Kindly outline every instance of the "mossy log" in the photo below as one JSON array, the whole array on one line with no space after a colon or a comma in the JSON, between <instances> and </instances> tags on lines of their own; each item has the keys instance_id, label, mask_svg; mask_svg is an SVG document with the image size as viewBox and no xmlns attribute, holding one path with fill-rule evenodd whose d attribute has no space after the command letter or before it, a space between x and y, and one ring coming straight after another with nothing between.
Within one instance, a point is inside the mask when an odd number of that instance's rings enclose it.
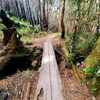
<instances>
[{"instance_id":1,"label":"mossy log","mask_svg":"<svg viewBox=\"0 0 100 100\"><path fill-rule=\"evenodd\" d=\"M86 67L92 67L96 65L94 64L100 63L100 38L99 38L96 43L96 47L94 48L90 54L86 59L84 62L85 62Z\"/></svg>"}]
</instances>

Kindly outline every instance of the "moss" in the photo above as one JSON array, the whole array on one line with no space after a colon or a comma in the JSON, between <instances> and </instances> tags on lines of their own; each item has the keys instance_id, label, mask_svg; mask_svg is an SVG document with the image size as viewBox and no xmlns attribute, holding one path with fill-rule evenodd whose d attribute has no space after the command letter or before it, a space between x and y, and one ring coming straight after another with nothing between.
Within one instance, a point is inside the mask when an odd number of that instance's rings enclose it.
<instances>
[{"instance_id":1,"label":"moss","mask_svg":"<svg viewBox=\"0 0 100 100\"><path fill-rule=\"evenodd\" d=\"M3 37L2 29L6 27L0 22L0 39L4 38Z\"/></svg>"},{"instance_id":2,"label":"moss","mask_svg":"<svg viewBox=\"0 0 100 100\"><path fill-rule=\"evenodd\" d=\"M64 56L66 63L70 63L68 65L70 66L67 66L72 68L72 71L74 78L80 81L80 76L78 70L76 66L72 61L72 58L70 54L67 46L66 47L66 42L65 40L63 49L64 55Z\"/></svg>"},{"instance_id":3,"label":"moss","mask_svg":"<svg viewBox=\"0 0 100 100\"><path fill-rule=\"evenodd\" d=\"M28 35L23 35L21 39L21 41L25 44L32 43L32 40L34 36L31 34L26 34Z\"/></svg>"},{"instance_id":4,"label":"moss","mask_svg":"<svg viewBox=\"0 0 100 100\"><path fill-rule=\"evenodd\" d=\"M94 48L90 54L86 59L85 61L84 61L86 66L96 66L94 65L100 62L100 38L99 38L96 43L96 47Z\"/></svg>"}]
</instances>

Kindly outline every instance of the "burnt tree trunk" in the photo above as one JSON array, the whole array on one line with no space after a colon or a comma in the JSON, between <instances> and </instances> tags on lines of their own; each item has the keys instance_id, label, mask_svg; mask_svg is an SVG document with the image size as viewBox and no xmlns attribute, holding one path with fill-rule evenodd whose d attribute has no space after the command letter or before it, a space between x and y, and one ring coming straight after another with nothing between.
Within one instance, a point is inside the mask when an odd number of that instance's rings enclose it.
<instances>
[{"instance_id":1,"label":"burnt tree trunk","mask_svg":"<svg viewBox=\"0 0 100 100\"><path fill-rule=\"evenodd\" d=\"M2 30L3 32L3 45L7 45L7 44L11 38L12 34L12 30L8 29L4 29Z\"/></svg>"},{"instance_id":2,"label":"burnt tree trunk","mask_svg":"<svg viewBox=\"0 0 100 100\"><path fill-rule=\"evenodd\" d=\"M15 25L16 26L21 26L17 23L16 23L9 18L4 10L1 10L0 12L0 16L2 20L2 23L7 27L2 30L3 32L4 37L3 40L3 45L4 43L5 47L11 38L14 32L15 33L16 32L16 37L18 34L20 39L20 36L16 31Z\"/></svg>"},{"instance_id":3,"label":"burnt tree trunk","mask_svg":"<svg viewBox=\"0 0 100 100\"><path fill-rule=\"evenodd\" d=\"M12 28L12 32L13 31L9 41L8 42L6 48L11 51L14 52L18 51L18 49L20 49L24 48L24 47L21 41L20 42L20 38L16 35L18 34L15 28Z\"/></svg>"},{"instance_id":4,"label":"burnt tree trunk","mask_svg":"<svg viewBox=\"0 0 100 100\"><path fill-rule=\"evenodd\" d=\"M64 22L64 18L65 6L65 0L63 0L62 10L61 15L61 31L62 35L61 33L61 38L63 38L64 40L65 36L65 27Z\"/></svg>"},{"instance_id":5,"label":"burnt tree trunk","mask_svg":"<svg viewBox=\"0 0 100 100\"><path fill-rule=\"evenodd\" d=\"M5 47L2 51L1 53L0 51L0 78L2 75L6 75L17 71L18 68L22 70L23 69L25 69L31 65L32 61L32 52L28 49L24 47L22 42L20 40L20 36L17 32L15 27L14 26L16 25L13 21L8 18L5 12L6 11L1 10L1 13L0 14L2 19L2 23L7 27L4 29L3 28L4 39L3 37L3 42L5 46ZM22 66L24 67L22 69L21 65ZM19 65L20 67L18 67Z\"/></svg>"},{"instance_id":6,"label":"burnt tree trunk","mask_svg":"<svg viewBox=\"0 0 100 100\"><path fill-rule=\"evenodd\" d=\"M23 43L19 40L21 39L17 36L17 32L15 28L12 28L10 31L11 35L12 34L10 38L9 36L8 42L4 49L3 49L1 53L0 51L0 77L7 75L9 75L15 73L17 70L18 69L22 71L22 70L26 70L30 65L31 67L32 59L32 51L31 51L23 46Z\"/></svg>"},{"instance_id":7,"label":"burnt tree trunk","mask_svg":"<svg viewBox=\"0 0 100 100\"><path fill-rule=\"evenodd\" d=\"M19 37L18 38L20 39L20 36L16 31L16 28L14 27L10 28L6 28L2 30L3 32L3 36L4 34L3 39L3 44L6 46L11 38L14 32L16 32L16 36L17 34Z\"/></svg>"}]
</instances>

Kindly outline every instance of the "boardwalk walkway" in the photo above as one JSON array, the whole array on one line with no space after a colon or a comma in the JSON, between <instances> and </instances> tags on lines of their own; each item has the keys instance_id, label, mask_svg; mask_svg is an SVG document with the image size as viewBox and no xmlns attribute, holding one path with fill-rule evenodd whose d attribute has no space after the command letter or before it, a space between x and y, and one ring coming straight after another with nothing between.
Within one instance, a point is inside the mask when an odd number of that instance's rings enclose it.
<instances>
[{"instance_id":1,"label":"boardwalk walkway","mask_svg":"<svg viewBox=\"0 0 100 100\"><path fill-rule=\"evenodd\" d=\"M43 52L42 65L40 69L40 76L37 87L36 93L35 100L64 100L63 97L62 92L62 88L60 76L58 69L58 68L55 56L54 50L51 42L49 40L45 42L43 48Z\"/></svg>"}]
</instances>

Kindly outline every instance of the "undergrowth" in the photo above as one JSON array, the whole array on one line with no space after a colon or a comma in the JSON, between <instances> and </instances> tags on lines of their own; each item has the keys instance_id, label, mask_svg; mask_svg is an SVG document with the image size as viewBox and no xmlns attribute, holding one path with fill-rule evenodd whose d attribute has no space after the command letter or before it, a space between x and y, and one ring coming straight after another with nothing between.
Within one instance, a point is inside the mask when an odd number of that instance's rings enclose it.
<instances>
[{"instance_id":1,"label":"undergrowth","mask_svg":"<svg viewBox=\"0 0 100 100\"><path fill-rule=\"evenodd\" d=\"M84 72L85 78L85 79L90 90L93 95L97 95L100 91L100 83L99 85L100 81L100 64L97 65L88 67L87 67L82 70L83 74Z\"/></svg>"},{"instance_id":2,"label":"undergrowth","mask_svg":"<svg viewBox=\"0 0 100 100\"><path fill-rule=\"evenodd\" d=\"M85 57L84 58L82 61L84 64L84 68L82 68L82 72L85 77L82 81L83 82L87 83L90 90L93 95L98 95L96 94L100 93L100 39L98 35L99 34L85 33L79 33L79 35L76 41L73 42L73 43L75 43L74 49L73 47L71 46L74 46L70 43L72 43L71 41L73 41L72 39L72 35L74 34L70 33L72 34L67 34L66 38L64 42L65 43L64 45L65 59L67 64L72 66L69 67L72 68L75 76L77 76L78 75L77 70L78 69L77 62L82 62L80 61L80 57L78 56L82 55L81 56ZM75 55L77 55L77 57L77 58L79 57L79 59L77 59L74 58ZM72 52L74 51L72 50L73 48L75 52ZM76 54L79 53L80 55L79 55Z\"/></svg>"},{"instance_id":3,"label":"undergrowth","mask_svg":"<svg viewBox=\"0 0 100 100\"><path fill-rule=\"evenodd\" d=\"M17 25L18 23L18 26L16 25L17 32L21 35L21 40L22 40L24 44L30 44L31 43L33 38L36 37L36 38L47 35L47 33L45 32L41 32L40 30L40 26L39 25L35 25L33 26L27 21L23 19L20 19L14 16L10 17L9 15L9 18L15 22ZM6 27L2 24L2 21L0 21L0 39L4 38L3 37L2 29Z\"/></svg>"}]
</instances>

